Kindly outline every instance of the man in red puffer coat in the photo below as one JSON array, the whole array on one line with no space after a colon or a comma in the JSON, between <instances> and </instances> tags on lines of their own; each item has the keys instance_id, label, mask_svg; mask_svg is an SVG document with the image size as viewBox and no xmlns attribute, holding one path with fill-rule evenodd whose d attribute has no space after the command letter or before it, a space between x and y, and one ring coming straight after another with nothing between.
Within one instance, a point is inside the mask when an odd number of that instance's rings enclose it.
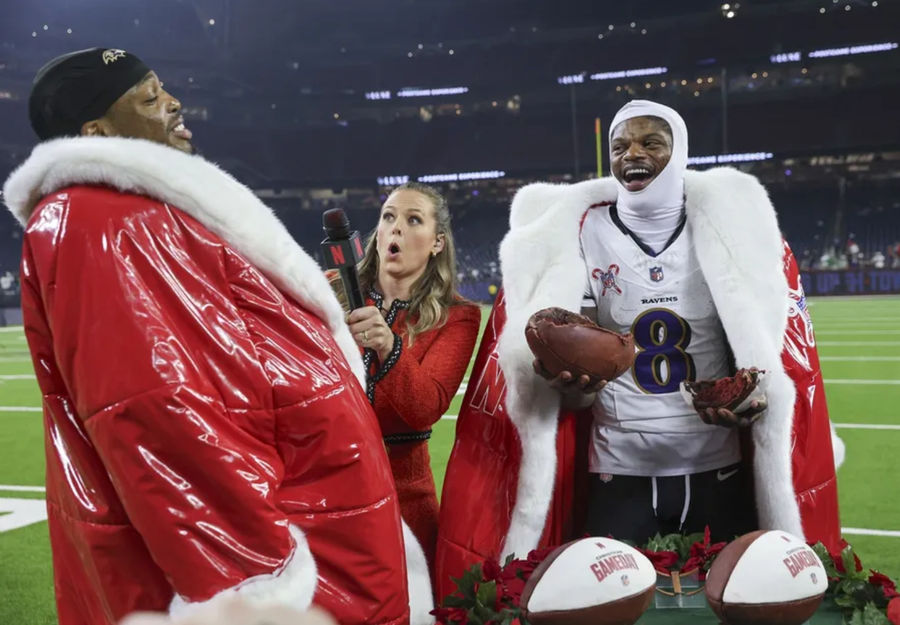
<instances>
[{"instance_id":1,"label":"man in red puffer coat","mask_svg":"<svg viewBox=\"0 0 900 625\"><path fill-rule=\"evenodd\" d=\"M394 488L377 421L361 385L362 363L323 272L252 192L193 151L179 102L165 91L156 75L125 50L90 49L56 59L38 73L30 103L31 123L43 141L4 186L6 204L25 227L21 276L25 330L43 399L47 463L47 501L58 614L60 625L112 625L134 610L166 610L178 615L239 595L251 604L305 608L313 602L344 623L401 625L410 622L407 567L425 569L421 549L403 532ZM426 577L409 579L413 622L429 622L430 585Z\"/></svg>"}]
</instances>

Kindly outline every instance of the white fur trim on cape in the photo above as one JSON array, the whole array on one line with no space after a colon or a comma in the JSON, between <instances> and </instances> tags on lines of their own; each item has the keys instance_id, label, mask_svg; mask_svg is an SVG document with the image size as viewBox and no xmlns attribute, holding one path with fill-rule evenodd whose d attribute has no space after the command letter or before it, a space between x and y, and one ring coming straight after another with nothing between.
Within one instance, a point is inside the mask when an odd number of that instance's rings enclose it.
<instances>
[{"instance_id":1,"label":"white fur trim on cape","mask_svg":"<svg viewBox=\"0 0 900 625\"><path fill-rule=\"evenodd\" d=\"M522 188L513 199L510 217L510 230L499 247L507 318L498 342L498 358L507 383L507 411L520 436L523 448L516 497L509 530L501 554L501 562L510 552L521 558L536 547L543 530L552 494L556 466L556 437L560 395L534 375L531 363L533 356L524 338L524 330L531 313L553 305L578 312L584 291L585 271L580 255L579 234L580 217L592 203L616 198L616 188L610 178L567 186L538 183Z\"/></svg>"},{"instance_id":2,"label":"white fur trim on cape","mask_svg":"<svg viewBox=\"0 0 900 625\"><path fill-rule=\"evenodd\" d=\"M430 613L434 606L431 581L427 561L421 545L406 523L402 520L403 537L406 557L408 590L410 613L410 625L432 625L436 620Z\"/></svg>"},{"instance_id":3,"label":"white fur trim on cape","mask_svg":"<svg viewBox=\"0 0 900 625\"><path fill-rule=\"evenodd\" d=\"M696 254L739 367L756 366L767 370L766 390L769 404L767 413L753 428L755 451L754 473L760 527L803 535L799 510L792 484L790 441L795 390L781 362L783 336L787 324L788 290L782 267L782 240L774 211L764 189L754 177L727 168L685 173L687 228L695 242ZM501 555L516 553L520 558L538 545L549 509L556 468L555 443L560 396L532 373L532 356L523 335L529 315L551 305L579 311L586 273L580 256L579 219L592 204L615 202L617 193L613 179L607 178L570 185L532 184L518 191L511 205L510 230L499 247L507 316L498 344L499 361L507 383L507 410L522 442L522 458L512 518Z\"/></svg>"},{"instance_id":4,"label":"white fur trim on cape","mask_svg":"<svg viewBox=\"0 0 900 625\"><path fill-rule=\"evenodd\" d=\"M289 528L294 544L294 549L279 569L271 573L250 577L233 587L220 591L208 600L195 602L190 602L176 594L169 607L169 614L173 617L182 617L215 608L215 604L224 603L238 597L247 603L261 607L286 605L299 610L306 610L311 604L317 584L317 573L315 563L304 534L297 526L291 524Z\"/></svg>"},{"instance_id":5,"label":"white fur trim on cape","mask_svg":"<svg viewBox=\"0 0 900 625\"><path fill-rule=\"evenodd\" d=\"M360 384L364 385L365 374L359 351L347 328L342 310L320 266L298 245L272 211L245 186L215 165L197 155L189 155L169 147L139 139L104 137L79 137L58 139L39 144L25 162L11 174L4 187L5 202L15 216L24 226L40 198L71 184L103 184L123 192L149 196L186 212L231 245L276 285L318 316L327 324Z\"/></svg>"},{"instance_id":6,"label":"white fur trim on cape","mask_svg":"<svg viewBox=\"0 0 900 625\"><path fill-rule=\"evenodd\" d=\"M831 425L831 436L834 459L836 469L840 468L844 461L846 456L846 447L844 442L838 435L833 422Z\"/></svg>"}]
</instances>

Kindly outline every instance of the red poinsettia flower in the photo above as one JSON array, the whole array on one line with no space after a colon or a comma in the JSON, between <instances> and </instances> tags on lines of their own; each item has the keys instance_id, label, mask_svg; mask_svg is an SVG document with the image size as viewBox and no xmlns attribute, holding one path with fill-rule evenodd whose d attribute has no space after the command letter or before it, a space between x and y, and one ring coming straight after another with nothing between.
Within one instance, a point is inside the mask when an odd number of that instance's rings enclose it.
<instances>
[{"instance_id":1,"label":"red poinsettia flower","mask_svg":"<svg viewBox=\"0 0 900 625\"><path fill-rule=\"evenodd\" d=\"M887 617L892 625L900 625L900 597L894 597L889 603L887 607Z\"/></svg>"},{"instance_id":2,"label":"red poinsettia flower","mask_svg":"<svg viewBox=\"0 0 900 625\"><path fill-rule=\"evenodd\" d=\"M900 597L895 584L890 578L874 570L870 570L871 574L868 580L870 584L881 587L883 593L886 599L891 600L897 597Z\"/></svg>"},{"instance_id":3,"label":"red poinsettia flower","mask_svg":"<svg viewBox=\"0 0 900 625\"><path fill-rule=\"evenodd\" d=\"M656 571L667 574L677 563L679 558L677 553L673 551L661 551L655 552L640 548L636 549L648 558L653 565Z\"/></svg>"},{"instance_id":4,"label":"red poinsettia flower","mask_svg":"<svg viewBox=\"0 0 900 625\"><path fill-rule=\"evenodd\" d=\"M485 581L499 581L501 572L501 568L497 562L493 560L484 560L482 567L482 574Z\"/></svg>"},{"instance_id":5,"label":"red poinsettia flower","mask_svg":"<svg viewBox=\"0 0 900 625\"><path fill-rule=\"evenodd\" d=\"M698 541L691 546L688 559L682 567L680 572L684 573L695 569L699 569L699 580L705 580L706 574L710 564L722 549L726 546L725 542L710 544L711 538L709 527L707 525L704 532L704 538L702 542Z\"/></svg>"},{"instance_id":6,"label":"red poinsettia flower","mask_svg":"<svg viewBox=\"0 0 900 625\"><path fill-rule=\"evenodd\" d=\"M466 609L459 607L442 607L434 609L429 613L434 616L435 616L437 621L445 625L463 625L467 622L468 618Z\"/></svg>"},{"instance_id":7,"label":"red poinsettia flower","mask_svg":"<svg viewBox=\"0 0 900 625\"><path fill-rule=\"evenodd\" d=\"M501 569L496 579L498 586L498 599L512 605L518 605L526 582L540 564L554 551L555 547L550 547L543 549L532 550L524 560L513 560Z\"/></svg>"},{"instance_id":8,"label":"red poinsettia flower","mask_svg":"<svg viewBox=\"0 0 900 625\"><path fill-rule=\"evenodd\" d=\"M535 567L544 561L557 547L547 547L542 549L536 549L529 552L527 559L528 563L533 563Z\"/></svg>"}]
</instances>

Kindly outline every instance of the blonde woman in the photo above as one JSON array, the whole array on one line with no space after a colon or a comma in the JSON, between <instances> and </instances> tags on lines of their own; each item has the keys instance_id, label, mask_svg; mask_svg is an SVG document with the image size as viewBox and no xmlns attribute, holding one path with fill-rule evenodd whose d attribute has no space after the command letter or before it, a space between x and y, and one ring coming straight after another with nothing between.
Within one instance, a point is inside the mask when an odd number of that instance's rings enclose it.
<instances>
[{"instance_id":1,"label":"blonde woman","mask_svg":"<svg viewBox=\"0 0 900 625\"><path fill-rule=\"evenodd\" d=\"M380 422L398 493L402 516L422 545L429 563L433 566L437 531L438 507L427 444L433 424L445 413L458 389L474 349L480 321L480 309L457 294L455 253L447 203L437 190L412 181L394 189L382 207L374 236L369 240L358 272L367 305L348 314L349 327L362 351L368 374L367 393Z\"/></svg>"}]
</instances>

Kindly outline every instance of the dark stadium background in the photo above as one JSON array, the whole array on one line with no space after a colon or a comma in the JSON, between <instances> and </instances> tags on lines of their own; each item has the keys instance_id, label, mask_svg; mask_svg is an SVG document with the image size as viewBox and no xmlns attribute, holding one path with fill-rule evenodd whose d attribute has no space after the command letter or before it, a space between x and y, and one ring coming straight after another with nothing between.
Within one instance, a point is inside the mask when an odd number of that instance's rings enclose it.
<instances>
[{"instance_id":1,"label":"dark stadium background","mask_svg":"<svg viewBox=\"0 0 900 625\"><path fill-rule=\"evenodd\" d=\"M449 198L459 250L460 276L465 294L487 304L500 281L496 248L506 229L509 201L517 187L536 180L569 182L597 175L595 119L605 132L614 112L631 98L650 98L674 107L685 117L698 169L725 162L760 177L772 197L784 233L801 263L807 292L814 295L885 294L881 297L812 298L811 303L831 414L849 451L839 477L843 529L869 566L900 576L900 512L895 477L900 469L900 297L900 0L635 0L612 2L605 0L0 0L0 180L25 158L36 143L26 118L30 80L41 65L58 54L92 46L123 48L139 55L180 99L198 150L259 193L307 250L317 255L323 209L344 207L356 229L374 228L382 198L397 181L422 177L435 183ZM0 211L0 327L0 369L0 531L7 511L24 499L42 499L44 482L41 401L20 323L18 279L22 230L6 211ZM40 522L0 533L0 623L45 625L55 621L46 523ZM430 446L439 490L452 442L460 395L435 430ZM436 94L400 97L404 91Z\"/></svg>"},{"instance_id":2,"label":"dark stadium background","mask_svg":"<svg viewBox=\"0 0 900 625\"><path fill-rule=\"evenodd\" d=\"M738 165L763 179L775 201L786 236L806 268L841 268L846 263L868 265L897 264L900 151L900 51L897 47L900 6L896 0L752 0L731 4L703 0L611 2L578 0L565 2L440 0L419 1L137 0L8 0L0 5L0 177L4 178L35 144L25 113L30 80L41 65L56 54L93 45L128 48L149 63L183 104L198 149L264 196L304 246L314 250L320 238L320 213L328 206L346 207L356 227L369 228L384 190L379 177L503 171L503 178L478 182L438 184L450 197L461 247L462 272L470 295L486 300L489 284L496 282L496 246L504 231L509 197L520 184L537 179L570 180L596 175L594 118L606 122L630 98L647 97L674 106L687 119L692 156L753 153L772 154L768 159ZM17 229L7 214L0 217L0 274L18 271ZM591 74L651 68L666 69L664 73L592 81ZM398 90L465 87L466 93L398 98ZM809 278L808 289L840 292L857 284ZM872 290L900 288L896 279L870 279ZM840 48L866 45L879 51L840 55ZM862 258L845 258L850 238L858 244Z\"/></svg>"}]
</instances>

